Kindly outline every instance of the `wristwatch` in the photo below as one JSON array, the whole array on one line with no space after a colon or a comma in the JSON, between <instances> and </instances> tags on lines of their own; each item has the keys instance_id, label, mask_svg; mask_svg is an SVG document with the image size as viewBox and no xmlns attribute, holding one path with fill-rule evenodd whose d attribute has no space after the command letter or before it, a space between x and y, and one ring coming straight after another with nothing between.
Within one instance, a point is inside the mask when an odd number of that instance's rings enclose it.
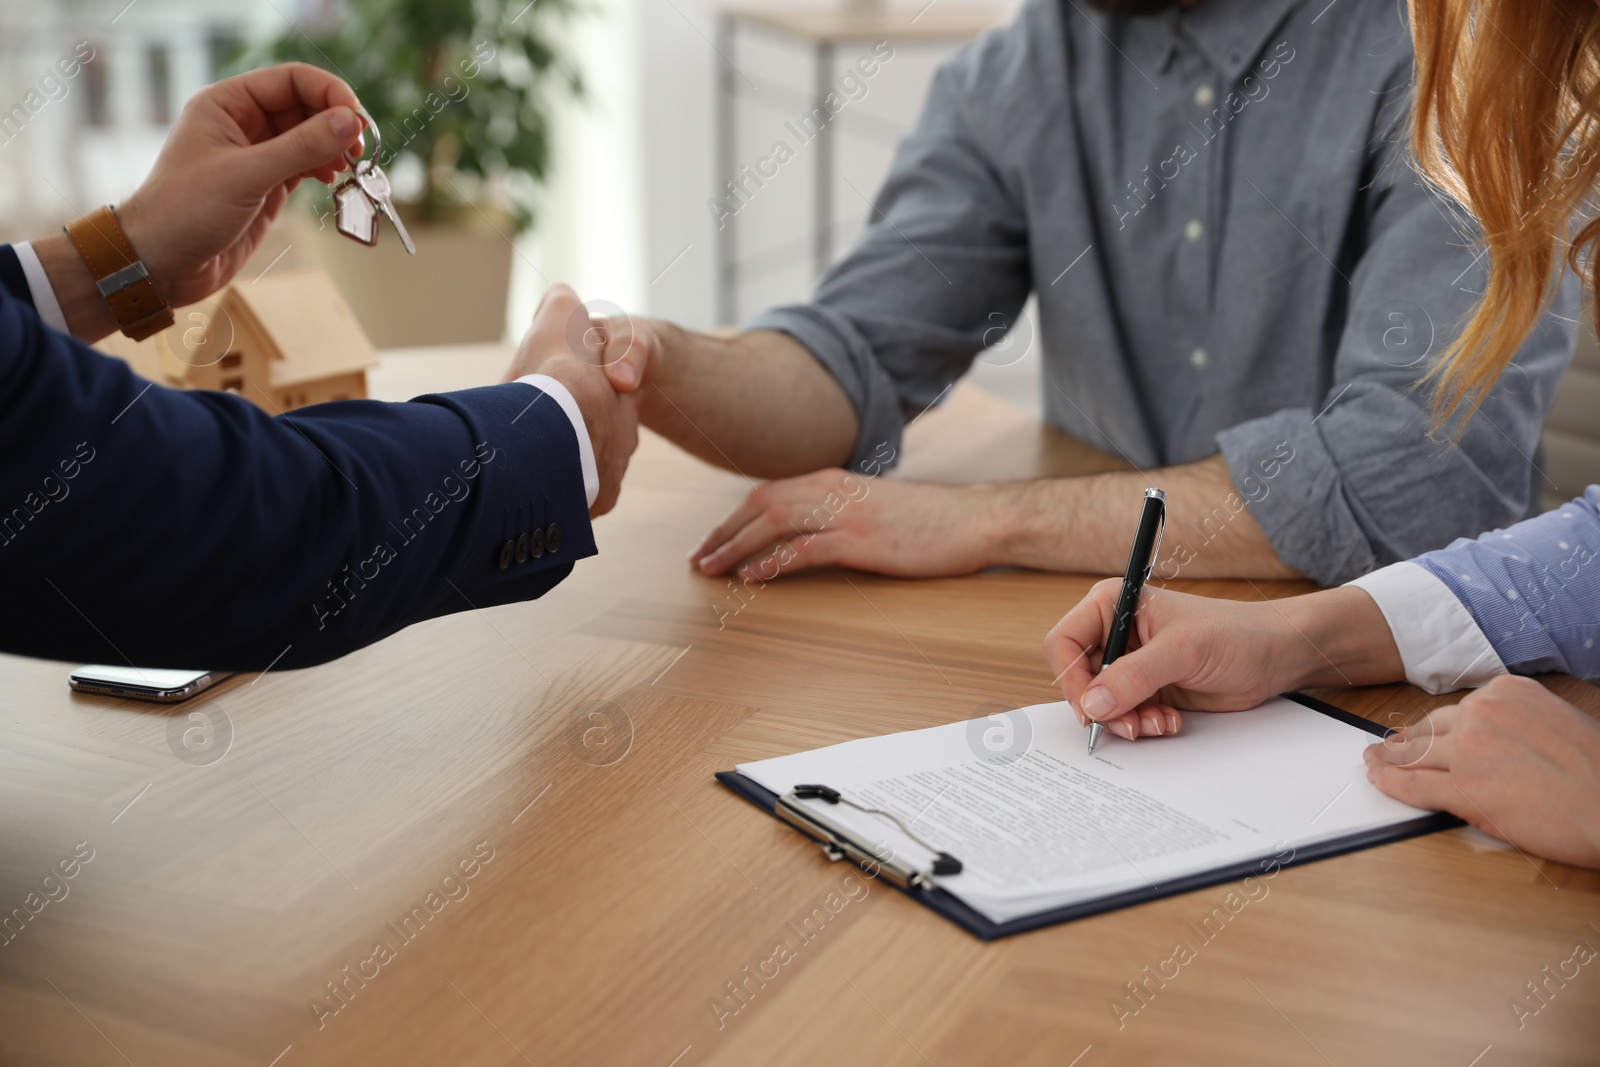
<instances>
[{"instance_id":1,"label":"wristwatch","mask_svg":"<svg viewBox=\"0 0 1600 1067\"><path fill-rule=\"evenodd\" d=\"M106 205L63 227L89 269L124 334L136 341L141 341L174 324L173 311L157 289L147 269L128 239L113 209Z\"/></svg>"}]
</instances>

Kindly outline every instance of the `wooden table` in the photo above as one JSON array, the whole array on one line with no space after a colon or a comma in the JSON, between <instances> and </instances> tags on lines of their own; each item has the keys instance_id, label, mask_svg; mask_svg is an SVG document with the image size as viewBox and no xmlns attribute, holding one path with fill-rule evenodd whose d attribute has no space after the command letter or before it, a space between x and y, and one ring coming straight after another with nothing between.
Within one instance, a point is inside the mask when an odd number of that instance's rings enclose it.
<instances>
[{"instance_id":1,"label":"wooden table","mask_svg":"<svg viewBox=\"0 0 1600 1067\"><path fill-rule=\"evenodd\" d=\"M1520 1031L1508 1003L1570 958L1578 941L1600 948L1600 898L1593 874L1534 860L1459 830L1283 871L1205 943L1193 931L1228 894L1226 885L987 945L842 865L712 781L737 762L1054 698L1038 649L1041 636L1091 579L1011 571L920 583L830 572L776 581L735 603L727 584L691 574L683 555L748 486L646 435L617 511L597 525L602 553L541 601L434 620L328 666L233 680L196 705L170 708L69 695L63 663L0 659L0 908L17 908L79 841L93 854L0 951L0 1061L9 1064L480 1064L797 1065L1406 1064L1593 1064L1600 1035L1600 961L1581 968ZM1116 465L972 389L912 428L906 473L954 478L1087 471ZM490 349L388 357L375 382L385 396L494 378L506 357ZM1372 717L1410 719L1437 702L1401 685L1330 696ZM1197 954L1119 1026L1112 1006L1183 940ZM1234 598L1291 593L1296 584L1196 583L1184 587ZM769 980L749 978L781 939L799 947ZM1563 677L1551 687L1594 712L1600 691ZM790 925L821 907L826 920L803 945Z\"/></svg>"}]
</instances>

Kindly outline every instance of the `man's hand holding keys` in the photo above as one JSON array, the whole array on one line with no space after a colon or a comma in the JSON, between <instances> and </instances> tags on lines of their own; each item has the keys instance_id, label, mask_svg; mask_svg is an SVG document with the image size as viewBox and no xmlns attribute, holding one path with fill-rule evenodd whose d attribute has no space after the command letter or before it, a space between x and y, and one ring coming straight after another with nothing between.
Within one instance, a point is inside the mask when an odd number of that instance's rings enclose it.
<instances>
[{"instance_id":1,"label":"man's hand holding keys","mask_svg":"<svg viewBox=\"0 0 1600 1067\"><path fill-rule=\"evenodd\" d=\"M185 107L145 182L116 209L124 231L146 266L158 291L174 309L204 299L231 281L258 245L302 179L331 182L346 165L345 150L360 150L362 122L353 109L360 105L352 88L336 76L305 64L287 64L257 70L218 82L197 93ZM74 335L92 342L114 331L117 325L73 245L64 234L33 243Z\"/></svg>"},{"instance_id":2,"label":"man's hand holding keys","mask_svg":"<svg viewBox=\"0 0 1600 1067\"><path fill-rule=\"evenodd\" d=\"M353 89L337 76L305 64L291 63L261 69L219 82L197 93L183 110L148 177L134 194L117 206L118 220L162 297L175 309L203 300L230 282L260 243L300 182L308 177L331 185L363 150L361 105ZM638 356L622 359L634 344L631 321L591 320L572 289L556 285L546 295L505 380L532 373L545 373L565 385L580 408L595 456L600 488L590 515L604 514L615 505L622 477L637 442L636 380L628 381L625 372L615 392L606 372L607 363L633 365ZM91 344L117 329L117 323L71 240L64 233L33 243L72 333Z\"/></svg>"}]
</instances>

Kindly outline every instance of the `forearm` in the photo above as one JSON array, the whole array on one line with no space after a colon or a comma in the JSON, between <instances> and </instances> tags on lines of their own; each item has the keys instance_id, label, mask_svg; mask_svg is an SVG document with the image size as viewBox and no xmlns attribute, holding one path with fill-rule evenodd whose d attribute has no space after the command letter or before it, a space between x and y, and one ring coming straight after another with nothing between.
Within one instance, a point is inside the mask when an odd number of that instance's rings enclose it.
<instances>
[{"instance_id":1,"label":"forearm","mask_svg":"<svg viewBox=\"0 0 1600 1067\"><path fill-rule=\"evenodd\" d=\"M727 339L685 330L668 323L656 322L661 350L640 394L640 421L697 457L755 478L782 478L845 464L852 454L860 424L850 400L831 374L800 344L784 334L758 330Z\"/></svg>"},{"instance_id":2,"label":"forearm","mask_svg":"<svg viewBox=\"0 0 1600 1067\"><path fill-rule=\"evenodd\" d=\"M1406 681L1406 672L1398 647L1381 610L1371 596L1357 587L1340 587L1297 597L1263 602L1258 609L1284 637L1285 646L1277 660L1284 668L1279 680L1281 691L1308 688L1381 684Z\"/></svg>"},{"instance_id":3,"label":"forearm","mask_svg":"<svg viewBox=\"0 0 1600 1067\"><path fill-rule=\"evenodd\" d=\"M424 618L539 596L595 550L575 429L553 402L530 409L527 386L504 386L426 397L402 405L366 401L314 406L282 420L228 394L151 387L125 366L29 322L15 302L0 298L0 337L25 343L0 344L5 466L0 493L19 504L0 531L0 579L15 609L0 625L0 650L90 663L124 656L139 664L196 662L224 669L304 666L334 658ZM100 528L117 530L119 557L88 549ZM518 553L525 533L543 533L540 554ZM150 560L150 566L120 567L116 559Z\"/></svg>"},{"instance_id":4,"label":"forearm","mask_svg":"<svg viewBox=\"0 0 1600 1067\"><path fill-rule=\"evenodd\" d=\"M1221 455L1200 462L1147 472L1117 472L1083 477L1002 484L989 487L988 522L993 523L994 564L1115 575L1125 569L1142 490L1152 485L1166 491L1168 513L1162 548L1153 576L1160 579L1191 578L1293 578L1301 575L1281 560L1235 487Z\"/></svg>"}]
</instances>

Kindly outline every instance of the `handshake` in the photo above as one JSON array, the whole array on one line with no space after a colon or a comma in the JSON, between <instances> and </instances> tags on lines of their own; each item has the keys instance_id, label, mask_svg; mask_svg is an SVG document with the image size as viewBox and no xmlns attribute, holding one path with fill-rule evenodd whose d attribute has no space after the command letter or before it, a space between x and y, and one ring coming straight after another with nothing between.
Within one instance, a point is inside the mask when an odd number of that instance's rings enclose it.
<instances>
[{"instance_id":1,"label":"handshake","mask_svg":"<svg viewBox=\"0 0 1600 1067\"><path fill-rule=\"evenodd\" d=\"M615 506L627 464L638 443L638 392L661 347L651 324L627 317L619 319L592 315L569 286L557 284L546 292L503 380L508 383L529 374L546 374L564 385L579 405L594 453L601 488L589 513L593 518L606 513Z\"/></svg>"},{"instance_id":2,"label":"handshake","mask_svg":"<svg viewBox=\"0 0 1600 1067\"><path fill-rule=\"evenodd\" d=\"M218 290L237 274L303 179L335 183L352 153L362 152L362 123L354 90L334 75L303 64L285 64L246 73L206 88L187 104L146 181L118 209L121 224L159 292L173 308L192 304ZM600 486L590 517L606 513L616 504L621 478L637 442L637 393L660 348L654 328L638 321L592 318L571 288L558 285L547 292L504 380L542 372L563 383L578 404L595 456ZM34 244L70 332L91 344L119 327L69 239L60 235Z\"/></svg>"}]
</instances>

